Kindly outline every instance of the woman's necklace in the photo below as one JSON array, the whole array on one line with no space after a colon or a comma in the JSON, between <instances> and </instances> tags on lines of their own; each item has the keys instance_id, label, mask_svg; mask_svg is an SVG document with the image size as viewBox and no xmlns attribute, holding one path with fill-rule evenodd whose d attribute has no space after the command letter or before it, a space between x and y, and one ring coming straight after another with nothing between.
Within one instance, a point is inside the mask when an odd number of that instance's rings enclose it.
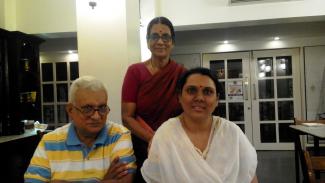
<instances>
[{"instance_id":1,"label":"woman's necklace","mask_svg":"<svg viewBox=\"0 0 325 183\"><path fill-rule=\"evenodd\" d=\"M169 59L166 64L165 62L164 64L165 61L160 62L162 63L156 63L156 67L154 66L154 62L152 58L150 58L149 62L153 72L154 72L154 73L158 71L162 68L166 66L170 61Z\"/></svg>"},{"instance_id":2,"label":"woman's necklace","mask_svg":"<svg viewBox=\"0 0 325 183\"><path fill-rule=\"evenodd\" d=\"M152 69L152 74L153 74L159 71L159 68L158 67L154 67L153 61L151 57L149 63L150 61L151 71Z\"/></svg>"},{"instance_id":3,"label":"woman's necklace","mask_svg":"<svg viewBox=\"0 0 325 183\"><path fill-rule=\"evenodd\" d=\"M213 120L213 117L211 117L211 126L209 135L208 142L204 150L202 151L197 147L195 146L193 142L192 141L194 148L200 156L204 159L206 159L209 151L210 150L211 140L212 142L212 137L214 134L216 125L215 124ZM186 126L186 122L183 114L182 116L181 114L180 119L181 123L185 131L187 131L188 130Z\"/></svg>"}]
</instances>

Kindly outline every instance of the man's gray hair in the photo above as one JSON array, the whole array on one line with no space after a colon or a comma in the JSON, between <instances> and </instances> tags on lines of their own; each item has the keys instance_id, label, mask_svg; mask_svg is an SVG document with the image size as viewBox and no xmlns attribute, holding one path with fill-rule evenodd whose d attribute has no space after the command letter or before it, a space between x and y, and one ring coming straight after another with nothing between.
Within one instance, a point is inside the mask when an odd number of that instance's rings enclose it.
<instances>
[{"instance_id":1,"label":"man's gray hair","mask_svg":"<svg viewBox=\"0 0 325 183\"><path fill-rule=\"evenodd\" d=\"M75 102L76 93L78 90L79 89L87 89L93 91L99 91L104 90L107 96L107 92L106 88L102 82L96 78L92 76L83 76L81 77L80 77L74 81L73 82L70 88L69 95L69 103L70 103L74 104Z\"/></svg>"}]
</instances>

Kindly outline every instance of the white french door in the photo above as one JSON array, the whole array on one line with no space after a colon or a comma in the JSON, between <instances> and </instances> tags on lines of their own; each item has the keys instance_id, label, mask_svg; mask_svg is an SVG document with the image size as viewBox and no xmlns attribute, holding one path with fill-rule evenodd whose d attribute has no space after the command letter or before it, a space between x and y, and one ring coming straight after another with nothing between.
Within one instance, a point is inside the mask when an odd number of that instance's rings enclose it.
<instances>
[{"instance_id":1,"label":"white french door","mask_svg":"<svg viewBox=\"0 0 325 183\"><path fill-rule=\"evenodd\" d=\"M279 50L272 50L245 52L203 54L203 67L210 68L220 80L225 90L220 97L219 106L215 113L232 121L240 126L257 150L286 150L293 149L293 144L288 132L288 126L293 123L294 113L300 111L301 98L300 98L299 49L283 49Z\"/></svg>"},{"instance_id":2,"label":"white french door","mask_svg":"<svg viewBox=\"0 0 325 183\"><path fill-rule=\"evenodd\" d=\"M251 106L251 97L249 93L251 85L249 85L250 77L250 66L249 64L251 56L250 57L251 52L236 52L234 53L203 54L203 67L209 68L218 78L220 82L223 86L224 91L219 98L219 104L216 113L220 116L230 120L238 125L245 133L252 143L252 129Z\"/></svg>"}]
</instances>

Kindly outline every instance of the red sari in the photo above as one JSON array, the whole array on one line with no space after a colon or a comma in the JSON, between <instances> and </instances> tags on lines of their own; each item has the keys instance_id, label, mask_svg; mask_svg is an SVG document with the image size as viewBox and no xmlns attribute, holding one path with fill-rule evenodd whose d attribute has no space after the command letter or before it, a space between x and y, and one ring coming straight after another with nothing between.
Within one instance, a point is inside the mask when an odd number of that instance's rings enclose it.
<instances>
[{"instance_id":1,"label":"red sari","mask_svg":"<svg viewBox=\"0 0 325 183\"><path fill-rule=\"evenodd\" d=\"M168 119L177 115L181 112L181 107L177 99L177 95L175 91L177 81L180 75L184 72L184 68L179 65L173 61L170 61L161 71L155 74L150 78L149 78L140 86L137 99L137 103L136 114L146 121L151 128L155 131L162 123L168 120Z\"/></svg>"},{"instance_id":2,"label":"red sari","mask_svg":"<svg viewBox=\"0 0 325 183\"><path fill-rule=\"evenodd\" d=\"M134 115L141 117L146 123L149 126L155 131L161 124L169 119L178 115L182 112L182 110L177 98L177 95L175 90L177 82L180 76L185 70L185 68L173 61L169 61L169 63L161 70L152 76L144 63L140 63L134 64L129 67L124 80L122 91L122 102L132 102L136 103L136 114ZM138 169L140 169L144 160L147 158L147 143L139 138L133 135L132 138L135 154L137 161ZM136 174L136 182L143 182L138 179Z\"/></svg>"}]
</instances>

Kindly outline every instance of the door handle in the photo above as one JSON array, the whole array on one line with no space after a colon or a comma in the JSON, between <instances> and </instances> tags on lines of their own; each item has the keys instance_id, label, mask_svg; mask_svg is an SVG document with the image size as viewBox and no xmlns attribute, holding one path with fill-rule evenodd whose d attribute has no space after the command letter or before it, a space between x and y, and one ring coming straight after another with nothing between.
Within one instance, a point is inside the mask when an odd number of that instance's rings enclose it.
<instances>
[{"instance_id":1,"label":"door handle","mask_svg":"<svg viewBox=\"0 0 325 183\"><path fill-rule=\"evenodd\" d=\"M257 99L256 94L256 84L254 82L253 87L253 100L256 100Z\"/></svg>"},{"instance_id":2,"label":"door handle","mask_svg":"<svg viewBox=\"0 0 325 183\"><path fill-rule=\"evenodd\" d=\"M245 77L244 84L244 100L248 100L248 93L249 95L248 90L248 83L249 85L248 79L249 78Z\"/></svg>"}]
</instances>

